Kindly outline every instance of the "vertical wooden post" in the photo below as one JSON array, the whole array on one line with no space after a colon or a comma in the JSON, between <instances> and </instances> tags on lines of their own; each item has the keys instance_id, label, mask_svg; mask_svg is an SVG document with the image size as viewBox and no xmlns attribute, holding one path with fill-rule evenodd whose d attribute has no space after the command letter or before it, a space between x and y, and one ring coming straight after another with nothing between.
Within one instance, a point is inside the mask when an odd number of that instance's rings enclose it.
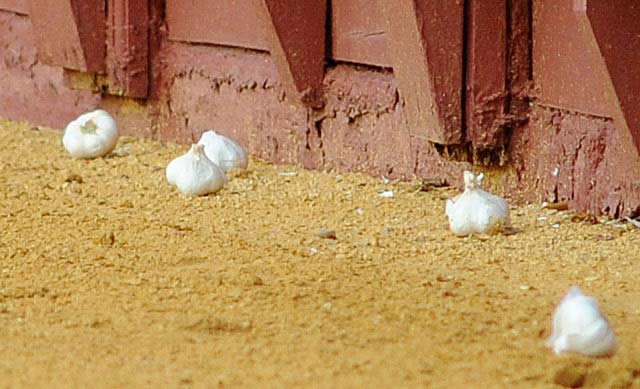
<instances>
[{"instance_id":1,"label":"vertical wooden post","mask_svg":"<svg viewBox=\"0 0 640 389\"><path fill-rule=\"evenodd\" d=\"M505 109L505 103L508 92L506 90L506 78L507 60L506 56L507 44L506 40L507 28L507 0L467 0L469 3L466 23L467 29L466 96L466 140L471 141L475 148L482 149L502 146Z\"/></svg>"},{"instance_id":2,"label":"vertical wooden post","mask_svg":"<svg viewBox=\"0 0 640 389\"><path fill-rule=\"evenodd\" d=\"M109 81L109 93L119 95L143 98L147 96L149 77L148 73L149 27L149 8L147 0L108 0L108 7L107 24L108 28L107 41L107 57L108 61L107 74Z\"/></svg>"}]
</instances>

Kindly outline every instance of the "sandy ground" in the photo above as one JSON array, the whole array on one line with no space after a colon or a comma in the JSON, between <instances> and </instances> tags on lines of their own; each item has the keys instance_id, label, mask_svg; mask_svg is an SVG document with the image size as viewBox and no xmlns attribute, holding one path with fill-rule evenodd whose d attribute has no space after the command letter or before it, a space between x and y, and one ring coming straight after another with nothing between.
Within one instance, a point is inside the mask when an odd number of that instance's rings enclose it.
<instances>
[{"instance_id":1,"label":"sandy ground","mask_svg":"<svg viewBox=\"0 0 640 389\"><path fill-rule=\"evenodd\" d=\"M639 257L640 230L618 223L596 223L572 213L552 211L533 205L512 209L514 224L522 232L509 236L457 238L448 233L443 201L457 192L450 188L421 192L411 183L384 183L379 179L359 175L322 173L252 161L247 175L234 178L218 195L191 199L181 196L165 182L164 166L187 147L123 138L112 156L91 161L75 160L64 154L58 133L0 120L0 387L452 387L552 387L558 383L603 387L640 387L640 276ZM555 357L544 345L554 307L573 283L598 297L619 337L620 351L612 358ZM334 228L338 239L323 239L317 235L320 228ZM383 189L394 190L393 199L379 196Z\"/></svg>"}]
</instances>

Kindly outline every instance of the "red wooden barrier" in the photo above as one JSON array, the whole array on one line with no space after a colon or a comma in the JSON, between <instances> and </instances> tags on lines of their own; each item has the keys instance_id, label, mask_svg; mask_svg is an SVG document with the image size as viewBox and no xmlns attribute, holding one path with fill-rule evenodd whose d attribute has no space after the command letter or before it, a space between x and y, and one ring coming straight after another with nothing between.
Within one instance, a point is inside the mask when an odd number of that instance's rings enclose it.
<instances>
[{"instance_id":1,"label":"red wooden barrier","mask_svg":"<svg viewBox=\"0 0 640 389\"><path fill-rule=\"evenodd\" d=\"M401 0L397 2L353 0L332 0L330 4L331 30L326 32L327 0L304 2L289 0L249 0L226 2L166 0L166 16L169 38L178 41L210 43L269 51L280 73L282 85L289 96L311 107L322 107L325 58L329 55L338 60L392 67L399 82L406 117L410 125L422 130L426 139L439 144L459 144L470 141L476 148L503 147L503 129L508 108L506 104L507 60L507 0L470 0L452 3L433 0ZM106 93L145 98L149 88L149 3L144 0L107 0L107 16L102 2L32 0L32 14L40 55L44 63L97 74L94 79ZM326 46L332 50L325 54Z\"/></svg>"}]
</instances>

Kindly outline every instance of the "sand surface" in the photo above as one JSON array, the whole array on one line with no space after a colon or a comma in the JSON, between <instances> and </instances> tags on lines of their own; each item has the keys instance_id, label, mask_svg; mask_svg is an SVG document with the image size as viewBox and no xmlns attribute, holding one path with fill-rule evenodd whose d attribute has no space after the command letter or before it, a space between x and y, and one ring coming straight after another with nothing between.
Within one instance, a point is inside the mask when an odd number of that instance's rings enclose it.
<instances>
[{"instance_id":1,"label":"sand surface","mask_svg":"<svg viewBox=\"0 0 640 389\"><path fill-rule=\"evenodd\" d=\"M186 147L122 137L115 152L107 158L88 161L69 158L60 144L60 133L0 120L0 387L445 387L449 388L552 387L559 384L593 387L640 387L640 228L531 205L512 208L514 224L521 232L508 236L456 238L449 233L443 201L457 193L452 187L419 192L414 183L389 183L364 175L309 172L292 166L276 166L252 160L247 175L236 177L217 195L192 199L183 197L166 183L164 168L171 159L186 151ZM553 309L573 283L598 298L619 338L620 349L613 358L591 359L572 355L557 357L543 345L549 335ZM320 228L335 229L337 240L319 237ZM382 190L393 190L393 198L380 197Z\"/></svg>"}]
</instances>

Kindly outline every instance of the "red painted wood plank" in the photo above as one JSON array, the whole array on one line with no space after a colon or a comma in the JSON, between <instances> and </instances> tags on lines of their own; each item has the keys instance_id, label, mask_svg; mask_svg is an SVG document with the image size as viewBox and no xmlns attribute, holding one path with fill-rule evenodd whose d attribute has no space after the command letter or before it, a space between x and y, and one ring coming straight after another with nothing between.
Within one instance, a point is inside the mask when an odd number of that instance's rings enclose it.
<instances>
[{"instance_id":1,"label":"red painted wood plank","mask_svg":"<svg viewBox=\"0 0 640 389\"><path fill-rule=\"evenodd\" d=\"M227 1L195 0L188 1L176 0L166 0L166 16L169 39L176 41L207 43L264 50L269 50L269 43L266 37L264 22L259 16L259 9L263 6L261 0L239 0Z\"/></svg>"},{"instance_id":2,"label":"red painted wood plank","mask_svg":"<svg viewBox=\"0 0 640 389\"><path fill-rule=\"evenodd\" d=\"M263 17L268 20L267 27L267 35L271 55L279 71L281 82L291 96L307 105L317 107L322 106L322 83L324 76L326 37L325 31L326 15L326 0L307 1L287 0L264 0L266 13Z\"/></svg>"},{"instance_id":3,"label":"red painted wood plank","mask_svg":"<svg viewBox=\"0 0 640 389\"><path fill-rule=\"evenodd\" d=\"M147 0L108 0L107 59L108 59L107 72L109 83L109 93L134 97L146 97L148 93L148 82L149 20L149 6Z\"/></svg>"},{"instance_id":4,"label":"red painted wood plank","mask_svg":"<svg viewBox=\"0 0 640 389\"><path fill-rule=\"evenodd\" d=\"M388 30L386 21L387 16L383 11L380 2L389 0L331 0L331 35L332 39L331 46L331 56L334 60L388 67L393 65L387 49Z\"/></svg>"},{"instance_id":5,"label":"red painted wood plank","mask_svg":"<svg viewBox=\"0 0 640 389\"><path fill-rule=\"evenodd\" d=\"M104 4L100 2L88 2L81 0L30 0L30 7L29 12L34 31L39 60L46 64L82 71L95 72L104 70L105 60L104 41L105 37L104 18Z\"/></svg>"},{"instance_id":6,"label":"red painted wood plank","mask_svg":"<svg viewBox=\"0 0 640 389\"><path fill-rule=\"evenodd\" d=\"M29 13L29 9L28 0L0 0L0 10L10 11L16 13L25 15Z\"/></svg>"},{"instance_id":7,"label":"red painted wood plank","mask_svg":"<svg viewBox=\"0 0 640 389\"><path fill-rule=\"evenodd\" d=\"M436 0L398 0L382 2L386 13L390 37L388 41L389 51L392 56L394 72L399 81L401 95L405 105L404 110L410 125L422 130L428 140L441 144L457 144L463 141L462 122L462 65L464 9L463 2L448 2Z\"/></svg>"},{"instance_id":8,"label":"red painted wood plank","mask_svg":"<svg viewBox=\"0 0 640 389\"><path fill-rule=\"evenodd\" d=\"M503 145L503 133L505 108L506 92L507 8L506 0L466 0L470 3L466 21L468 28L467 44L466 83L466 139L472 142L473 146L478 149L482 149L498 147Z\"/></svg>"},{"instance_id":9,"label":"red painted wood plank","mask_svg":"<svg viewBox=\"0 0 640 389\"><path fill-rule=\"evenodd\" d=\"M169 39L176 41L206 43L268 51L271 45L267 37L267 27L259 16L259 8L263 6L261 0L240 0L220 2L205 0L182 1L178 0L166 0L166 16ZM332 22L331 20L332 52L328 53L334 60L390 67L386 46L386 14L376 5L380 0L364 0L332 0L331 5ZM313 19L318 15L309 15ZM319 17L325 13L323 9Z\"/></svg>"}]
</instances>

